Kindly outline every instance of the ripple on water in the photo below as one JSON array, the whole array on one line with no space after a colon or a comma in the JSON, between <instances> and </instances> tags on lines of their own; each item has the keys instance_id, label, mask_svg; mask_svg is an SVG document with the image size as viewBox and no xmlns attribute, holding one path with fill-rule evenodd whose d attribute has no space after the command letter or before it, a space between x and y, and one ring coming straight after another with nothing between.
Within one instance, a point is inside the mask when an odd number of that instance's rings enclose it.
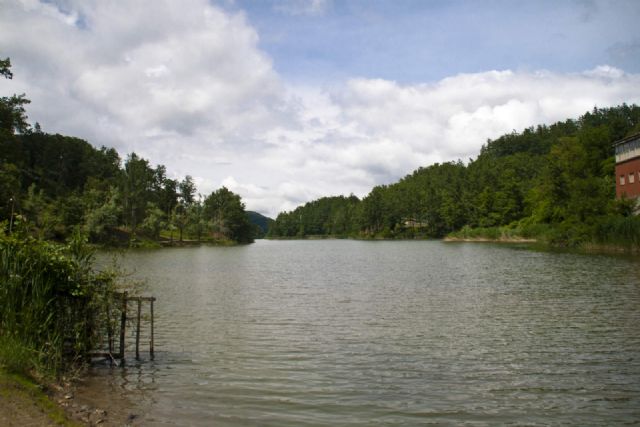
<instances>
[{"instance_id":1,"label":"ripple on water","mask_svg":"<svg viewBox=\"0 0 640 427\"><path fill-rule=\"evenodd\" d=\"M136 275L148 280L149 290L156 298L156 361L122 370L104 370L96 373L125 391L124 396L145 395L141 424L208 425L411 425L432 423L457 425L540 424L596 425L640 422L640 263L634 259L525 251L497 245L445 244L438 242L360 242L354 241L274 242L260 241L254 245L230 248L201 247L126 253L123 264L136 267Z\"/></svg>"}]
</instances>

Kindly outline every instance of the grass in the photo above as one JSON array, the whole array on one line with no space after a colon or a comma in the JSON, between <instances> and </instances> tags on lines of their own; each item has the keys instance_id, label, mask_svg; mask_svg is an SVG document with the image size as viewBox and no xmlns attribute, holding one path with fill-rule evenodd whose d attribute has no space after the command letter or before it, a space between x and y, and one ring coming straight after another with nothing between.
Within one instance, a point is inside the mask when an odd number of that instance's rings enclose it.
<instances>
[{"instance_id":1,"label":"grass","mask_svg":"<svg viewBox=\"0 0 640 427\"><path fill-rule=\"evenodd\" d=\"M451 240L502 241L506 242L513 241L536 241L545 239L549 229L541 224L536 224L535 226L514 224L509 226L491 227L480 227L474 228L467 226L458 231L448 234L447 239Z\"/></svg>"},{"instance_id":2,"label":"grass","mask_svg":"<svg viewBox=\"0 0 640 427\"><path fill-rule=\"evenodd\" d=\"M26 346L18 338L8 335L0 335L0 368L3 368L7 372L16 374L27 375L34 370L38 370L38 359L36 351Z\"/></svg>"}]
</instances>

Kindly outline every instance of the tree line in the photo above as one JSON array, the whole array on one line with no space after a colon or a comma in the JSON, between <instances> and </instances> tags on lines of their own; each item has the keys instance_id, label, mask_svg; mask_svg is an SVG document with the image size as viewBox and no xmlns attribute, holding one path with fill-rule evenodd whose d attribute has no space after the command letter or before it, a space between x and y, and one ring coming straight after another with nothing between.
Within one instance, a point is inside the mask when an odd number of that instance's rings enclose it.
<instances>
[{"instance_id":1,"label":"tree line","mask_svg":"<svg viewBox=\"0 0 640 427\"><path fill-rule=\"evenodd\" d=\"M246 243L253 241L255 230L249 221L244 204L239 196L223 187L205 196L198 194L193 178L188 175L181 179L171 179L164 165L153 166L135 153L129 153L123 161L115 149L103 147L97 149L84 140L74 137L44 133L37 122L33 127L28 123L25 107L30 101L22 94L0 98L0 221L4 221L5 228L25 227L30 234L46 239L65 240L77 226L82 228L93 242L120 244L136 243L142 239L182 240L186 238L197 240L231 241ZM12 78L10 59L0 60L0 74L7 79Z\"/></svg>"},{"instance_id":2,"label":"tree line","mask_svg":"<svg viewBox=\"0 0 640 427\"><path fill-rule=\"evenodd\" d=\"M640 131L640 106L623 104L612 108L595 108L576 119L570 119L550 125L540 125L504 135L483 145L478 156L465 164L461 160L422 167L393 184L376 186L361 200L354 196L325 197L308 203L291 211L280 213L270 227L269 236L276 238L323 236L369 238L391 238L442 237L460 231L505 229L521 235L544 238L559 245L574 245L596 240L603 242L625 240L640 246L640 224L637 217L633 218L633 201L615 199L613 142Z\"/></svg>"}]
</instances>

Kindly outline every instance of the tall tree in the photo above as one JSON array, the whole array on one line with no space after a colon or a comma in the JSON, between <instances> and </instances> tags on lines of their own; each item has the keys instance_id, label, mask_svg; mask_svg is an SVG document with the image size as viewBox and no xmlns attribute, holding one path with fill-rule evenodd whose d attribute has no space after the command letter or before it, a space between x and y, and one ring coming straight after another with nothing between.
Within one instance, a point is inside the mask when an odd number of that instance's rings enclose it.
<instances>
[{"instance_id":1,"label":"tall tree","mask_svg":"<svg viewBox=\"0 0 640 427\"><path fill-rule=\"evenodd\" d=\"M177 184L178 196L178 202L173 211L172 215L172 219L179 231L179 240L183 241L183 231L190 221L190 215L193 211L191 208L195 202L195 198L196 188L193 179L189 174L184 179Z\"/></svg>"},{"instance_id":2,"label":"tall tree","mask_svg":"<svg viewBox=\"0 0 640 427\"><path fill-rule=\"evenodd\" d=\"M128 157L124 165L122 190L125 218L132 232L135 233L137 226L144 220L147 204L150 200L151 191L155 176L155 172L149 165L148 161L139 157L136 153L131 153Z\"/></svg>"},{"instance_id":3,"label":"tall tree","mask_svg":"<svg viewBox=\"0 0 640 427\"><path fill-rule=\"evenodd\" d=\"M252 228L246 213L244 205L239 196L230 191L225 187L211 193L204 201L204 215L208 220L212 230L215 234L220 235L227 239L243 243L248 243L253 241L252 232Z\"/></svg>"}]
</instances>

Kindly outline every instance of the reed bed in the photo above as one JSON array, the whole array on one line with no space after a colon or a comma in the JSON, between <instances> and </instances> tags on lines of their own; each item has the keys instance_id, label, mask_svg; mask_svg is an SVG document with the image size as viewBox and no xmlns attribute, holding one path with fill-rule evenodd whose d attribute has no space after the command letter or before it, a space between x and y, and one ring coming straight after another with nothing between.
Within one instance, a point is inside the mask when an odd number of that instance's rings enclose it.
<instances>
[{"instance_id":1,"label":"reed bed","mask_svg":"<svg viewBox=\"0 0 640 427\"><path fill-rule=\"evenodd\" d=\"M59 244L38 240L32 237L0 235L0 336L0 364L7 369L22 373L36 372L47 374L58 374L82 359L100 337L98 333L103 322L110 320L100 314L107 312L102 308L111 301L115 277L107 273L96 273L91 269L92 252L86 245L81 235L76 234L68 244Z\"/></svg>"}]
</instances>

